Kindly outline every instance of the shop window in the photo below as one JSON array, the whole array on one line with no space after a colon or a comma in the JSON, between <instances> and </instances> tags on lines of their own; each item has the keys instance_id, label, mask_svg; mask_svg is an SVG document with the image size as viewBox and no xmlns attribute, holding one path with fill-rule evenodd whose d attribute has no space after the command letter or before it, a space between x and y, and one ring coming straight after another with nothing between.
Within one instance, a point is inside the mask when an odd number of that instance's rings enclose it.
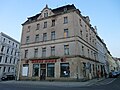
<instances>
[{"instance_id":1,"label":"shop window","mask_svg":"<svg viewBox=\"0 0 120 90\"><path fill-rule=\"evenodd\" d=\"M39 76L39 64L33 64L33 76Z\"/></svg>"},{"instance_id":2,"label":"shop window","mask_svg":"<svg viewBox=\"0 0 120 90\"><path fill-rule=\"evenodd\" d=\"M69 64L67 63L61 63L60 65L61 71L60 75L61 73L61 77L69 77L70 75L70 71Z\"/></svg>"},{"instance_id":3,"label":"shop window","mask_svg":"<svg viewBox=\"0 0 120 90\"><path fill-rule=\"evenodd\" d=\"M28 76L29 66L29 64L23 64L22 71L22 76Z\"/></svg>"},{"instance_id":4,"label":"shop window","mask_svg":"<svg viewBox=\"0 0 120 90\"><path fill-rule=\"evenodd\" d=\"M54 77L54 64L50 63L51 64L47 64L47 77Z\"/></svg>"}]
</instances>

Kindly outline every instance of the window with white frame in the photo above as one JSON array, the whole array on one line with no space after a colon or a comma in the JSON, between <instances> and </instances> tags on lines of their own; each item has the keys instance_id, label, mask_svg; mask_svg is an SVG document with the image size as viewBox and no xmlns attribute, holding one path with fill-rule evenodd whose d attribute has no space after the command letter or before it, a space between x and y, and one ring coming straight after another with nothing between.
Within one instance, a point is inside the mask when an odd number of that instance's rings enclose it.
<instances>
[{"instance_id":1,"label":"window with white frame","mask_svg":"<svg viewBox=\"0 0 120 90\"><path fill-rule=\"evenodd\" d=\"M51 49L51 56L55 56L55 46L52 46Z\"/></svg>"},{"instance_id":2,"label":"window with white frame","mask_svg":"<svg viewBox=\"0 0 120 90\"><path fill-rule=\"evenodd\" d=\"M64 38L67 38L69 36L68 33L68 29L64 29Z\"/></svg>"},{"instance_id":3,"label":"window with white frame","mask_svg":"<svg viewBox=\"0 0 120 90\"><path fill-rule=\"evenodd\" d=\"M28 50L25 50L25 53L24 58L27 58L28 56Z\"/></svg>"},{"instance_id":4,"label":"window with white frame","mask_svg":"<svg viewBox=\"0 0 120 90\"><path fill-rule=\"evenodd\" d=\"M38 57L38 48L37 48L35 49L34 50L34 57Z\"/></svg>"},{"instance_id":5,"label":"window with white frame","mask_svg":"<svg viewBox=\"0 0 120 90\"><path fill-rule=\"evenodd\" d=\"M69 45L64 45L64 55L69 55Z\"/></svg>"},{"instance_id":6,"label":"window with white frame","mask_svg":"<svg viewBox=\"0 0 120 90\"><path fill-rule=\"evenodd\" d=\"M43 41L47 41L47 33L43 33Z\"/></svg>"},{"instance_id":7,"label":"window with white frame","mask_svg":"<svg viewBox=\"0 0 120 90\"><path fill-rule=\"evenodd\" d=\"M38 33L35 37L35 42L38 42L39 40L39 35Z\"/></svg>"},{"instance_id":8,"label":"window with white frame","mask_svg":"<svg viewBox=\"0 0 120 90\"><path fill-rule=\"evenodd\" d=\"M44 28L47 28L47 21L45 21L44 24Z\"/></svg>"},{"instance_id":9,"label":"window with white frame","mask_svg":"<svg viewBox=\"0 0 120 90\"><path fill-rule=\"evenodd\" d=\"M68 23L68 17L64 17L64 24Z\"/></svg>"},{"instance_id":10,"label":"window with white frame","mask_svg":"<svg viewBox=\"0 0 120 90\"><path fill-rule=\"evenodd\" d=\"M42 57L46 57L46 47L44 48L42 48Z\"/></svg>"},{"instance_id":11,"label":"window with white frame","mask_svg":"<svg viewBox=\"0 0 120 90\"><path fill-rule=\"evenodd\" d=\"M55 31L52 31L51 34L51 40L55 40Z\"/></svg>"},{"instance_id":12,"label":"window with white frame","mask_svg":"<svg viewBox=\"0 0 120 90\"><path fill-rule=\"evenodd\" d=\"M26 43L29 43L30 36L27 36L26 39Z\"/></svg>"}]
</instances>

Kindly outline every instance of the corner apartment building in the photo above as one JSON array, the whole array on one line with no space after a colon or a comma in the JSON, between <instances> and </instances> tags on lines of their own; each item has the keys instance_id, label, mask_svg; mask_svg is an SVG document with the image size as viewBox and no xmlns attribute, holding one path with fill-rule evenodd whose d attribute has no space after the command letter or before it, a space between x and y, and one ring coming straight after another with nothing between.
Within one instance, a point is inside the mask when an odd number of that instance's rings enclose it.
<instances>
[{"instance_id":1,"label":"corner apartment building","mask_svg":"<svg viewBox=\"0 0 120 90\"><path fill-rule=\"evenodd\" d=\"M32 80L49 80L53 79L58 80L67 80L86 79L90 79L96 77L97 67L104 64L100 63L98 59L98 51L96 43L97 45L96 31L92 26L90 23L90 20L88 16L85 16L81 15L81 13L79 9L75 9L77 8L72 4L73 5L68 5L53 9L48 8L47 4L46 7L38 14L34 16L28 18L28 20L22 24L23 28L22 27L21 48L21 52L20 73L19 71L20 76L19 79L22 80L27 80L25 79Z\"/></svg>"},{"instance_id":2,"label":"corner apartment building","mask_svg":"<svg viewBox=\"0 0 120 90\"><path fill-rule=\"evenodd\" d=\"M18 55L19 49L19 47L20 43L14 39L7 35L1 32L0 35L0 79L3 75L10 74L15 75L16 71L16 65L19 59L19 53Z\"/></svg>"}]
</instances>

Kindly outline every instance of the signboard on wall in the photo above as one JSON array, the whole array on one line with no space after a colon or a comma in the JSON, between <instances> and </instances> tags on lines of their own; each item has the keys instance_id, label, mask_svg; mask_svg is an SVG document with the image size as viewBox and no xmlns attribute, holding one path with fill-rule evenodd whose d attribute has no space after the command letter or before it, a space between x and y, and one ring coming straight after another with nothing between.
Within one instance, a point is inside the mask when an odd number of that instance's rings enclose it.
<instances>
[{"instance_id":1,"label":"signboard on wall","mask_svg":"<svg viewBox=\"0 0 120 90\"><path fill-rule=\"evenodd\" d=\"M32 63L54 63L58 61L55 59L51 59L49 60L32 60Z\"/></svg>"}]
</instances>

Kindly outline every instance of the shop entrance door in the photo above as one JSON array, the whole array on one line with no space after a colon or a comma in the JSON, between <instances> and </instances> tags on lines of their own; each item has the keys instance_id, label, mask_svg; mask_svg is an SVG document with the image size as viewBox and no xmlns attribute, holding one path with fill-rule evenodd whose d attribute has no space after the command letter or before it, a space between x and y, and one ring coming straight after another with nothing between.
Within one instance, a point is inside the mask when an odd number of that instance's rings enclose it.
<instances>
[{"instance_id":1,"label":"shop entrance door","mask_svg":"<svg viewBox=\"0 0 120 90\"><path fill-rule=\"evenodd\" d=\"M46 64L41 64L40 67L40 80L45 80L46 78Z\"/></svg>"}]
</instances>

